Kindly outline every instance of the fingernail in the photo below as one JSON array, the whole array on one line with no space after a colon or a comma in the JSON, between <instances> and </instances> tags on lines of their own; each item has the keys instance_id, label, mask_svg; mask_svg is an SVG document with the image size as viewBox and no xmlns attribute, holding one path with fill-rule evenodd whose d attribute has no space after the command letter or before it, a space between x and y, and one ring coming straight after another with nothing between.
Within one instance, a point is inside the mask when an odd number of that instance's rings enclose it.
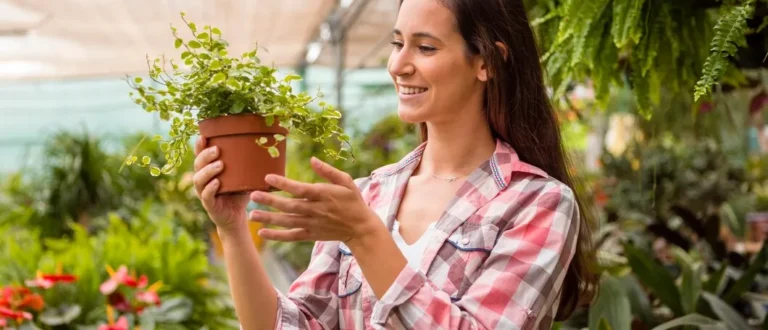
<instances>
[{"instance_id":1,"label":"fingernail","mask_svg":"<svg viewBox=\"0 0 768 330\"><path fill-rule=\"evenodd\" d=\"M218 153L218 149L215 145L213 148L212 146L210 153L214 156L216 156Z\"/></svg>"},{"instance_id":2,"label":"fingernail","mask_svg":"<svg viewBox=\"0 0 768 330\"><path fill-rule=\"evenodd\" d=\"M277 181L276 180L275 176L271 175L267 175L265 178L265 181L269 184L273 184Z\"/></svg>"},{"instance_id":3,"label":"fingernail","mask_svg":"<svg viewBox=\"0 0 768 330\"><path fill-rule=\"evenodd\" d=\"M217 179L215 179L212 181L212 185L214 186L218 186L220 183L221 182Z\"/></svg>"},{"instance_id":4,"label":"fingernail","mask_svg":"<svg viewBox=\"0 0 768 330\"><path fill-rule=\"evenodd\" d=\"M223 165L222 161L216 161L214 164L214 168L218 170L219 169L221 169Z\"/></svg>"}]
</instances>

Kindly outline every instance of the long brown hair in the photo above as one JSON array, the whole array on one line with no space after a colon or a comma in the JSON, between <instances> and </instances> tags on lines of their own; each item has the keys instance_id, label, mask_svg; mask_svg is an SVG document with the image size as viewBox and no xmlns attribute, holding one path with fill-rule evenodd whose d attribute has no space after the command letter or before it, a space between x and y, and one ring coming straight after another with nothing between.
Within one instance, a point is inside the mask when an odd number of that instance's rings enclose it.
<instances>
[{"instance_id":1,"label":"long brown hair","mask_svg":"<svg viewBox=\"0 0 768 330\"><path fill-rule=\"evenodd\" d=\"M581 221L577 247L564 281L556 320L565 320L581 305L591 302L597 289L598 276L590 270L589 263L594 261L594 250L592 244L592 212L586 208L582 194L582 185L576 186L575 177L568 171L570 162L563 148L558 121L546 90L535 36L531 28L522 0L438 0L455 14L458 29L466 42L468 55L479 55L484 59L492 77L487 84L484 98L486 115L494 137L510 144L519 155L520 159L545 171L552 177L571 187L576 196L581 216ZM420 126L422 139L427 140L427 127L423 122ZM506 48L506 55L495 43L500 41Z\"/></svg>"}]
</instances>

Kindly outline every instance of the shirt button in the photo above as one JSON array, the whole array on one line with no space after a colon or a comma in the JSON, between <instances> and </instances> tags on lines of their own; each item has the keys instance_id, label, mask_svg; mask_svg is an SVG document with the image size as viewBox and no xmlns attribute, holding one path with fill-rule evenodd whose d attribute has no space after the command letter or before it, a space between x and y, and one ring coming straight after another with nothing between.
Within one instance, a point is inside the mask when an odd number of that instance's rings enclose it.
<instances>
[{"instance_id":1,"label":"shirt button","mask_svg":"<svg viewBox=\"0 0 768 330\"><path fill-rule=\"evenodd\" d=\"M465 245L469 244L469 239L467 238L463 238L460 242L461 245Z\"/></svg>"}]
</instances>

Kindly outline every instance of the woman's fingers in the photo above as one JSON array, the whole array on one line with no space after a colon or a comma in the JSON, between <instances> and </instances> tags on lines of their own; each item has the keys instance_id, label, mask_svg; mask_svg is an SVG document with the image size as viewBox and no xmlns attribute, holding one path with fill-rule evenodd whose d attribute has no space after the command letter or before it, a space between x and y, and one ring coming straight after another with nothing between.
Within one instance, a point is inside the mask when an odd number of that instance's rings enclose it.
<instances>
[{"instance_id":1,"label":"woman's fingers","mask_svg":"<svg viewBox=\"0 0 768 330\"><path fill-rule=\"evenodd\" d=\"M313 156L310 161L312 167L314 171L322 177L326 179L330 182L334 184L346 187L346 188L355 189L357 188L352 177L347 173L335 168L335 167L320 160Z\"/></svg>"},{"instance_id":2,"label":"woman's fingers","mask_svg":"<svg viewBox=\"0 0 768 330\"><path fill-rule=\"evenodd\" d=\"M267 193L260 191L256 191L251 194L251 200L257 203L275 208L284 212L296 214L308 215L313 213L313 207L309 204L312 202L305 200L292 198L288 198Z\"/></svg>"},{"instance_id":3,"label":"woman's fingers","mask_svg":"<svg viewBox=\"0 0 768 330\"><path fill-rule=\"evenodd\" d=\"M214 178L211 182L206 185L200 194L200 199L204 207L207 209L215 205L215 195L219 188L220 184L220 180Z\"/></svg>"},{"instance_id":4,"label":"woman's fingers","mask_svg":"<svg viewBox=\"0 0 768 330\"><path fill-rule=\"evenodd\" d=\"M249 220L255 221L271 225L288 228L306 228L312 223L312 219L306 216L294 214L269 212L267 211L255 210L250 213Z\"/></svg>"},{"instance_id":5,"label":"woman's fingers","mask_svg":"<svg viewBox=\"0 0 768 330\"><path fill-rule=\"evenodd\" d=\"M198 193L201 194L206 186L210 183L212 179L222 171L223 167L223 162L220 160L209 164L194 173L192 180Z\"/></svg>"},{"instance_id":6,"label":"woman's fingers","mask_svg":"<svg viewBox=\"0 0 768 330\"><path fill-rule=\"evenodd\" d=\"M198 171L204 167L218 158L219 151L218 147L214 146L205 149L200 152L196 157L194 161L194 171Z\"/></svg>"},{"instance_id":7,"label":"woman's fingers","mask_svg":"<svg viewBox=\"0 0 768 330\"><path fill-rule=\"evenodd\" d=\"M283 230L273 229L262 229L258 232L259 236L260 236L266 239L285 242L306 241L311 240L311 233L307 229L303 228L294 228L290 229Z\"/></svg>"},{"instance_id":8,"label":"woman's fingers","mask_svg":"<svg viewBox=\"0 0 768 330\"><path fill-rule=\"evenodd\" d=\"M195 155L197 155L201 152L203 151L207 144L207 141L205 137L201 135L200 135L196 142L195 143L194 149Z\"/></svg>"},{"instance_id":9,"label":"woman's fingers","mask_svg":"<svg viewBox=\"0 0 768 330\"><path fill-rule=\"evenodd\" d=\"M317 186L309 183L300 182L295 180L289 179L278 175L270 174L265 177L265 181L270 185L278 189L289 193L296 197L306 198L312 200L317 200L323 197Z\"/></svg>"}]
</instances>

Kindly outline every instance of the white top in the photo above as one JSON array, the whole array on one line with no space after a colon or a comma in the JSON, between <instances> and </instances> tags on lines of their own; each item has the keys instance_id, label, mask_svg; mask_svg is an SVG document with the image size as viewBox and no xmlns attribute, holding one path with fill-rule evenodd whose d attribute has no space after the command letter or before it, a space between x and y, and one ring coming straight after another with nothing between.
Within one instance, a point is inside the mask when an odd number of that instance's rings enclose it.
<instances>
[{"instance_id":1,"label":"white top","mask_svg":"<svg viewBox=\"0 0 768 330\"><path fill-rule=\"evenodd\" d=\"M393 238L399 248L408 261L408 263L412 268L419 269L423 255L430 237L431 231L435 224L435 222L431 223L423 235L415 242L411 245L408 245L404 240L399 231L399 222L395 219L393 227Z\"/></svg>"}]
</instances>

